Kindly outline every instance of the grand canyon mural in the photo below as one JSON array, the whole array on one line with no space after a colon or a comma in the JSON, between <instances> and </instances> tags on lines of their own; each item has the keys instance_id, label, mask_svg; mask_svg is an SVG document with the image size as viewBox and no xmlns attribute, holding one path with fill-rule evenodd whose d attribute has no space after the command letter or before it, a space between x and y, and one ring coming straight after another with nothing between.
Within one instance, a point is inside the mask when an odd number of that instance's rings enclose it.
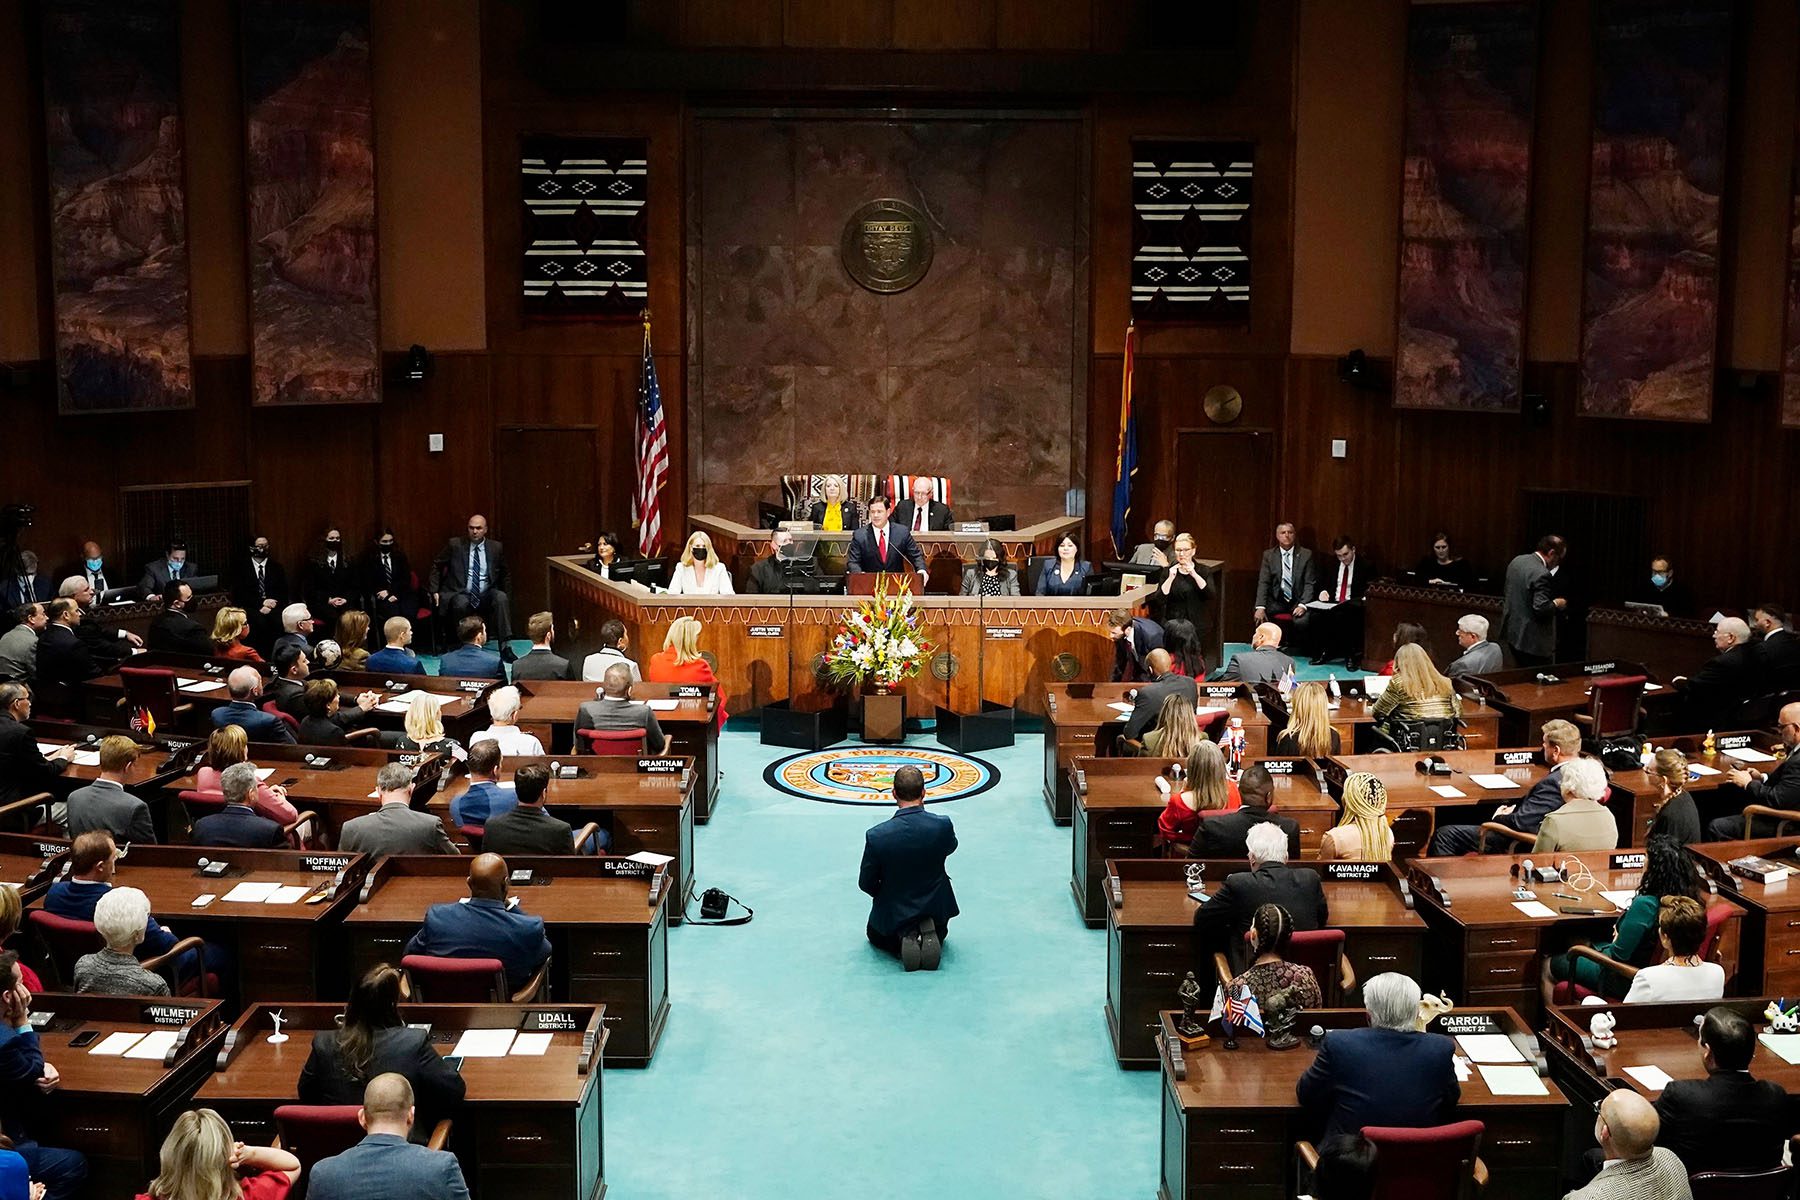
<instances>
[{"instance_id":1,"label":"grand canyon mural","mask_svg":"<svg viewBox=\"0 0 1800 1200\"><path fill-rule=\"evenodd\" d=\"M1710 418L1716 345L1720 209L1724 177L1731 50L1730 0L1674 4L1645 0L1602 0L1596 34L1594 131L1592 145L1581 352L1581 411L1587 415L1699 422Z\"/></svg>"},{"instance_id":2,"label":"grand canyon mural","mask_svg":"<svg viewBox=\"0 0 1800 1200\"><path fill-rule=\"evenodd\" d=\"M1516 412L1520 404L1535 72L1535 14L1529 3L1415 6L1410 13L1395 389L1397 407Z\"/></svg>"},{"instance_id":3,"label":"grand canyon mural","mask_svg":"<svg viewBox=\"0 0 1800 1200\"><path fill-rule=\"evenodd\" d=\"M380 398L369 0L248 0L243 6L244 84L248 127L246 159L251 317L253 332L253 402L262 405L373 402Z\"/></svg>"},{"instance_id":4,"label":"grand canyon mural","mask_svg":"<svg viewBox=\"0 0 1800 1200\"><path fill-rule=\"evenodd\" d=\"M125 6L101 0L51 0L43 6L45 114L59 407L68 414L193 406L189 332L189 281L179 88L179 9L173 0L149 0Z\"/></svg>"}]
</instances>

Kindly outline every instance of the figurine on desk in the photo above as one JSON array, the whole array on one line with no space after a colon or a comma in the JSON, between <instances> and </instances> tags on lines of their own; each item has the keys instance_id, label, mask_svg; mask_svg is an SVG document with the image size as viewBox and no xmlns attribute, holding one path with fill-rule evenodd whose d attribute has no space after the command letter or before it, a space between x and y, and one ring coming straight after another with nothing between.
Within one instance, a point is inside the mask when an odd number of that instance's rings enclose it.
<instances>
[{"instance_id":1,"label":"figurine on desk","mask_svg":"<svg viewBox=\"0 0 1800 1200\"><path fill-rule=\"evenodd\" d=\"M1610 1012L1599 1012L1590 1019L1590 1035L1593 1047L1597 1049L1613 1049L1617 1044L1617 1038L1613 1035L1618 1019Z\"/></svg>"},{"instance_id":2,"label":"figurine on desk","mask_svg":"<svg viewBox=\"0 0 1800 1200\"><path fill-rule=\"evenodd\" d=\"M1177 993L1182 1005L1182 1016L1177 1026L1177 1031L1184 1041L1189 1043L1206 1040L1203 1026L1197 1018L1197 1007L1203 991L1191 969L1186 973Z\"/></svg>"},{"instance_id":3,"label":"figurine on desk","mask_svg":"<svg viewBox=\"0 0 1800 1200\"><path fill-rule=\"evenodd\" d=\"M1300 1043L1295 1030L1303 1009L1299 989L1290 985L1270 994L1263 1009L1264 1035L1270 1049L1279 1051L1293 1049Z\"/></svg>"}]
</instances>

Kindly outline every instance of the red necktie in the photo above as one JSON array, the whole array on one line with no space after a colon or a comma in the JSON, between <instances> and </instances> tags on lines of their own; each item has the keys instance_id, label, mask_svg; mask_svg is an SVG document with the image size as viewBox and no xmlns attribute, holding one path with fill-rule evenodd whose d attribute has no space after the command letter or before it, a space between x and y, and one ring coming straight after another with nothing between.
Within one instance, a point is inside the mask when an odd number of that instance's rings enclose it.
<instances>
[{"instance_id":1,"label":"red necktie","mask_svg":"<svg viewBox=\"0 0 1800 1200\"><path fill-rule=\"evenodd\" d=\"M1347 601L1350 566L1346 564L1340 568L1340 582L1338 598L1339 603Z\"/></svg>"},{"instance_id":2,"label":"red necktie","mask_svg":"<svg viewBox=\"0 0 1800 1200\"><path fill-rule=\"evenodd\" d=\"M878 534L880 569L885 569L888 555L888 544L885 529Z\"/></svg>"},{"instance_id":3,"label":"red necktie","mask_svg":"<svg viewBox=\"0 0 1800 1200\"><path fill-rule=\"evenodd\" d=\"M926 511L924 505L917 505L915 509L915 520L913 528L916 531L923 531L925 527L925 521Z\"/></svg>"}]
</instances>

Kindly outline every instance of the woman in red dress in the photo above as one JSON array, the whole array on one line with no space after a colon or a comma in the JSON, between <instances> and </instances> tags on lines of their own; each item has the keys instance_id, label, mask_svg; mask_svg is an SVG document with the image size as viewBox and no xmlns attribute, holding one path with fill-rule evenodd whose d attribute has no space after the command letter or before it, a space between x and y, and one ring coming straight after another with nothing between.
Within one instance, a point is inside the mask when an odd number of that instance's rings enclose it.
<instances>
[{"instance_id":1,"label":"woman in red dress","mask_svg":"<svg viewBox=\"0 0 1800 1200\"><path fill-rule=\"evenodd\" d=\"M1181 774L1169 788L1166 807L1158 817L1158 830L1166 843L1186 843L1191 841L1204 812L1227 812L1237 810L1242 804L1236 783L1230 780L1222 750L1216 743L1206 740L1198 743L1189 754Z\"/></svg>"},{"instance_id":2,"label":"woman in red dress","mask_svg":"<svg viewBox=\"0 0 1800 1200\"><path fill-rule=\"evenodd\" d=\"M245 640L250 630L245 609L225 606L216 615L211 637L215 654L224 658L253 663L261 663L265 660Z\"/></svg>"},{"instance_id":3,"label":"woman in red dress","mask_svg":"<svg viewBox=\"0 0 1800 1200\"><path fill-rule=\"evenodd\" d=\"M718 678L707 661L700 654L698 647L700 623L693 617L680 617L672 622L664 640L663 649L652 655L644 666L643 678L651 682L719 684ZM717 703L718 723L721 730L728 716L721 688Z\"/></svg>"},{"instance_id":4,"label":"woman in red dress","mask_svg":"<svg viewBox=\"0 0 1800 1200\"><path fill-rule=\"evenodd\" d=\"M136 1200L214 1200L221 1197L235 1197L239 1200L284 1200L303 1169L300 1160L287 1150L236 1142L228 1125L214 1109L202 1108L183 1113L176 1120L160 1151L160 1173Z\"/></svg>"}]
</instances>

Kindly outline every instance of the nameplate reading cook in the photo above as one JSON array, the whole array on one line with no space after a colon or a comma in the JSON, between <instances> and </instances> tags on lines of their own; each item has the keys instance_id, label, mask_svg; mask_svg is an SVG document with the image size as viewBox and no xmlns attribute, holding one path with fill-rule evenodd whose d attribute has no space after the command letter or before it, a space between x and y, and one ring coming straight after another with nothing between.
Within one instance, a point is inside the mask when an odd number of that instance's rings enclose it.
<instances>
[{"instance_id":1,"label":"nameplate reading cook","mask_svg":"<svg viewBox=\"0 0 1800 1200\"><path fill-rule=\"evenodd\" d=\"M1647 853L1616 853L1609 856L1609 868L1613 870L1643 870L1647 864Z\"/></svg>"},{"instance_id":2,"label":"nameplate reading cook","mask_svg":"<svg viewBox=\"0 0 1800 1200\"><path fill-rule=\"evenodd\" d=\"M707 686L700 684L681 684L676 686L673 693L675 698L682 699L704 699L707 694Z\"/></svg>"},{"instance_id":3,"label":"nameplate reading cook","mask_svg":"<svg viewBox=\"0 0 1800 1200\"><path fill-rule=\"evenodd\" d=\"M1380 878L1382 864L1338 861L1324 863L1324 877L1327 881L1342 882L1369 882Z\"/></svg>"},{"instance_id":4,"label":"nameplate reading cook","mask_svg":"<svg viewBox=\"0 0 1800 1200\"><path fill-rule=\"evenodd\" d=\"M684 764L678 759L651 757L640 757L637 761L637 768L639 773L648 774L678 774L682 769Z\"/></svg>"},{"instance_id":5,"label":"nameplate reading cook","mask_svg":"<svg viewBox=\"0 0 1800 1200\"><path fill-rule=\"evenodd\" d=\"M1532 765L1536 759L1536 752L1528 750L1512 750L1497 752L1494 760L1496 765L1508 766L1523 765Z\"/></svg>"},{"instance_id":6,"label":"nameplate reading cook","mask_svg":"<svg viewBox=\"0 0 1800 1200\"><path fill-rule=\"evenodd\" d=\"M201 1009L195 1008L161 1005L149 1005L144 1008L144 1017L148 1022L159 1025L183 1026L200 1016Z\"/></svg>"},{"instance_id":7,"label":"nameplate reading cook","mask_svg":"<svg viewBox=\"0 0 1800 1200\"><path fill-rule=\"evenodd\" d=\"M583 1026L572 1013L558 1011L534 1011L526 1014L521 1024L521 1030L527 1032L579 1031Z\"/></svg>"},{"instance_id":8,"label":"nameplate reading cook","mask_svg":"<svg viewBox=\"0 0 1800 1200\"><path fill-rule=\"evenodd\" d=\"M1279 759L1275 760L1263 760L1259 764L1270 776L1290 776L1296 773L1297 760L1287 759Z\"/></svg>"},{"instance_id":9,"label":"nameplate reading cook","mask_svg":"<svg viewBox=\"0 0 1800 1200\"><path fill-rule=\"evenodd\" d=\"M1435 1018L1432 1023L1437 1032L1453 1035L1458 1034L1503 1033L1504 1031L1500 1023L1492 1017L1484 1015L1448 1013Z\"/></svg>"},{"instance_id":10,"label":"nameplate reading cook","mask_svg":"<svg viewBox=\"0 0 1800 1200\"><path fill-rule=\"evenodd\" d=\"M304 870L314 873L335 873L345 869L352 863L352 857L343 855L309 855L302 858L301 863Z\"/></svg>"},{"instance_id":11,"label":"nameplate reading cook","mask_svg":"<svg viewBox=\"0 0 1800 1200\"><path fill-rule=\"evenodd\" d=\"M751 625L748 629L749 637L754 638L782 638L785 633L784 627L780 625Z\"/></svg>"},{"instance_id":12,"label":"nameplate reading cook","mask_svg":"<svg viewBox=\"0 0 1800 1200\"><path fill-rule=\"evenodd\" d=\"M1022 640L1025 632L1022 627L1012 627L992 626L985 628L984 633L987 640Z\"/></svg>"},{"instance_id":13,"label":"nameplate reading cook","mask_svg":"<svg viewBox=\"0 0 1800 1200\"><path fill-rule=\"evenodd\" d=\"M1715 739L1716 749L1725 750L1750 747L1753 741L1753 735L1743 734L1745 735L1720 736Z\"/></svg>"}]
</instances>

